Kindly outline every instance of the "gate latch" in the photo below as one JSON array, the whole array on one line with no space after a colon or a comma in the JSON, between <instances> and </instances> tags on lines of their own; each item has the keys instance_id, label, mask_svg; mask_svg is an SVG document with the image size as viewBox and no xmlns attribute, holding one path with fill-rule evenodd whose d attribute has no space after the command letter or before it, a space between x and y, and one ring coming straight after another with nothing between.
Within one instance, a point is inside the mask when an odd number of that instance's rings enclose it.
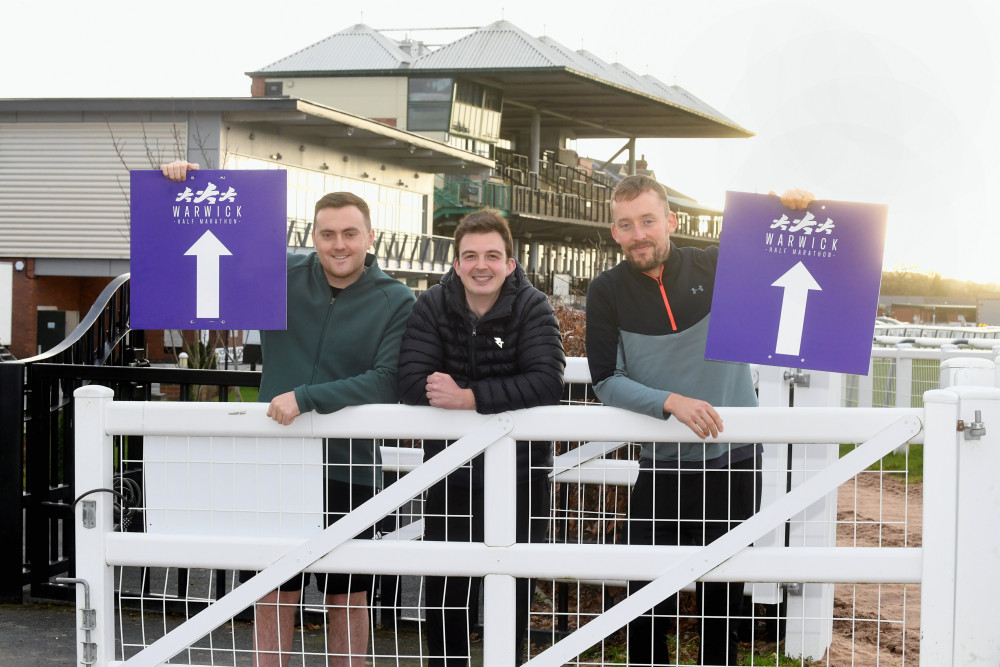
<instances>
[{"instance_id":1,"label":"gate latch","mask_svg":"<svg viewBox=\"0 0 1000 667\"><path fill-rule=\"evenodd\" d=\"M966 440L978 440L986 435L986 430L985 425L981 420L981 411L976 409L973 423L966 425L964 420L959 420L957 426L958 432L964 432L964 436Z\"/></svg>"}]
</instances>

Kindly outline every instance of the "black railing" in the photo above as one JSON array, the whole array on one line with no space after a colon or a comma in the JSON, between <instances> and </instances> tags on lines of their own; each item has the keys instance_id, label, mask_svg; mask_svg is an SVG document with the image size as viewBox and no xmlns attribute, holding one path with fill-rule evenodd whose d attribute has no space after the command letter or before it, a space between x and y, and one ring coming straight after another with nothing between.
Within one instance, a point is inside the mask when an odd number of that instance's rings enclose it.
<instances>
[{"instance_id":1,"label":"black railing","mask_svg":"<svg viewBox=\"0 0 1000 667\"><path fill-rule=\"evenodd\" d=\"M529 171L528 157L498 148L496 152L496 172L510 187L510 214L519 213L548 216L581 221L605 223L610 220L609 198L612 187L607 177L602 173L593 174L575 167L556 162L551 152L546 152L546 159L540 161L538 173Z\"/></svg>"},{"instance_id":2,"label":"black railing","mask_svg":"<svg viewBox=\"0 0 1000 667\"><path fill-rule=\"evenodd\" d=\"M56 577L75 574L73 503L78 494L74 486L75 471L73 393L79 387L95 381L114 389L116 400L151 400L153 385L176 385L179 400L188 400L190 386L218 387L218 400L228 400L229 386L259 386L260 373L242 371L221 371L149 367L145 352L145 332L129 328L129 275L112 280L83 320L63 343L43 354L25 360L0 362L0 539L9 547L0 551L0 601L21 601L25 584L30 586L31 597L71 600L75 590L52 581ZM141 458L141 439L130 439L121 444L131 458Z\"/></svg>"},{"instance_id":3,"label":"black railing","mask_svg":"<svg viewBox=\"0 0 1000 667\"><path fill-rule=\"evenodd\" d=\"M374 240L371 251L378 259L382 268L407 268L433 264L451 264L453 240L445 237L380 229L376 227ZM285 242L289 248L312 248L312 222L304 219L289 219Z\"/></svg>"},{"instance_id":4,"label":"black railing","mask_svg":"<svg viewBox=\"0 0 1000 667\"><path fill-rule=\"evenodd\" d=\"M571 193L561 193L549 190L541 190L523 186L512 186L511 213L519 213L603 223L610 223L610 206L607 199L599 200L587 199Z\"/></svg>"}]
</instances>

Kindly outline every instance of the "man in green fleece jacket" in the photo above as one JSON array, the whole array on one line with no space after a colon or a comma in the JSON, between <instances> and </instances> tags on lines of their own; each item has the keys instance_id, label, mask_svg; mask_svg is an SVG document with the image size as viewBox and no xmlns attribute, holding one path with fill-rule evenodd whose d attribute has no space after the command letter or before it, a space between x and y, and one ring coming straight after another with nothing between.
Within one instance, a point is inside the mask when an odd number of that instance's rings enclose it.
<instances>
[{"instance_id":1,"label":"man in green fleece jacket","mask_svg":"<svg viewBox=\"0 0 1000 667\"><path fill-rule=\"evenodd\" d=\"M267 416L282 424L289 424L303 412L331 413L350 405L397 402L396 376L400 342L415 300L410 288L381 271L374 256L368 253L374 238L367 203L349 192L327 194L316 203L312 235L315 253L287 256L287 329L262 331L263 371L258 401L269 402ZM329 665L364 665L369 633L368 604L372 587L372 576L330 575L316 576L325 589L329 615L328 636ZM327 440L326 457L326 510L329 524L370 498L381 484L379 449L375 440ZM295 615L306 573L289 581L257 602L255 632L256 666L286 665L290 659ZM188 170L199 167L180 160L161 168L170 180L183 181ZM373 536L373 527L362 536ZM253 573L240 573L243 580Z\"/></svg>"}]
</instances>

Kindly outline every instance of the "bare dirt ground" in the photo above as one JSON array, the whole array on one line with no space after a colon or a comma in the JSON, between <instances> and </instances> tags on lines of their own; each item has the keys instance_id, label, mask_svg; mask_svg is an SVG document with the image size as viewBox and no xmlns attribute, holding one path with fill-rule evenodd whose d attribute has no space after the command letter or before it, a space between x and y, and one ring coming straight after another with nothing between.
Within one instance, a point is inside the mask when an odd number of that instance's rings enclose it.
<instances>
[{"instance_id":1,"label":"bare dirt ground","mask_svg":"<svg viewBox=\"0 0 1000 667\"><path fill-rule=\"evenodd\" d=\"M834 666L879 667L914 666L919 665L919 635L920 587L916 585L845 585L835 586L833 640L826 663ZM866 472L840 488L838 496L838 546L891 547L920 546L922 525L922 484L905 485L899 477L884 474Z\"/></svg>"}]
</instances>

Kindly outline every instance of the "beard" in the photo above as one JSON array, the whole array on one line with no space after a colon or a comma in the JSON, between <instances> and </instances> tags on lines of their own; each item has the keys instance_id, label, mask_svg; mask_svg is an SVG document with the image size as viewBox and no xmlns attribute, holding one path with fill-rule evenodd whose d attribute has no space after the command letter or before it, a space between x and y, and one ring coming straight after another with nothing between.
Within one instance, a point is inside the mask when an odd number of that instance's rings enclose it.
<instances>
[{"instance_id":1,"label":"beard","mask_svg":"<svg viewBox=\"0 0 1000 667\"><path fill-rule=\"evenodd\" d=\"M657 268L665 262L669 254L670 247L668 243L660 247L653 243L651 248L647 246L641 249L644 253L641 257L637 256L634 245L624 251L625 257L630 266L642 272L647 272Z\"/></svg>"}]
</instances>

